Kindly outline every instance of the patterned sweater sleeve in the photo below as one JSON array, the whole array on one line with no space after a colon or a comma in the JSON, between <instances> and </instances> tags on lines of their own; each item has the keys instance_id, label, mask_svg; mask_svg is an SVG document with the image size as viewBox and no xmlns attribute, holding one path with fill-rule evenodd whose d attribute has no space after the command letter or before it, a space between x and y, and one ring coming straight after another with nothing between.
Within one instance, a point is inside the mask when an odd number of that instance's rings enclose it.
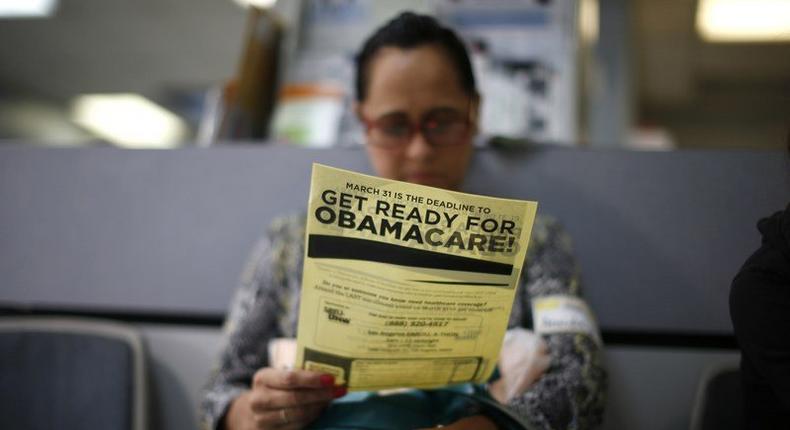
<instances>
[{"instance_id":1,"label":"patterned sweater sleeve","mask_svg":"<svg viewBox=\"0 0 790 430\"><path fill-rule=\"evenodd\" d=\"M512 399L508 406L535 429L588 429L597 427L602 422L606 396L606 373L602 364L601 347L591 335L582 333L544 334L551 358L550 368L522 396ZM581 296L578 270L572 251L570 238L556 221L544 218L535 224L523 278L524 283L521 289L522 303L526 303L525 316L528 320L524 325L531 325L531 314L528 306L532 299L542 296L558 294L576 296Z\"/></svg>"},{"instance_id":2,"label":"patterned sweater sleeve","mask_svg":"<svg viewBox=\"0 0 790 430\"><path fill-rule=\"evenodd\" d=\"M277 321L279 298L277 292L278 278L284 276L279 270L283 244L282 232L274 228L258 243L241 276L240 286L233 297L223 330L223 345L218 363L204 389L203 398L200 409L202 429L218 429L232 400L250 387L253 375L258 369L267 365L268 357L268 340L280 335Z\"/></svg>"}]
</instances>

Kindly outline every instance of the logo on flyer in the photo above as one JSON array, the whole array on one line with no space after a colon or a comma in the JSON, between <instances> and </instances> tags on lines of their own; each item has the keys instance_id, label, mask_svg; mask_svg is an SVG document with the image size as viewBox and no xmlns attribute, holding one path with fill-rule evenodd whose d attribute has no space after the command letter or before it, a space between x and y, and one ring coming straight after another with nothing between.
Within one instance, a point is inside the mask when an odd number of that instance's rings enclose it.
<instances>
[{"instance_id":1,"label":"logo on flyer","mask_svg":"<svg viewBox=\"0 0 790 430\"><path fill-rule=\"evenodd\" d=\"M350 324L350 319L345 316L343 309L333 308L328 306L324 306L324 311L327 315L328 320L333 321L344 324Z\"/></svg>"}]
</instances>

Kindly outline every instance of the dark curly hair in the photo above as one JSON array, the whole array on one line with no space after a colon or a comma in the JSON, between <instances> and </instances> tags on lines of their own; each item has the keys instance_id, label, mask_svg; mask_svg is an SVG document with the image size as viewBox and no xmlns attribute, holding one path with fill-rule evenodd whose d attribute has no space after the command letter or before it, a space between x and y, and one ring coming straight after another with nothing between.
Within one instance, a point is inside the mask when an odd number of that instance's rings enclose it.
<instances>
[{"instance_id":1,"label":"dark curly hair","mask_svg":"<svg viewBox=\"0 0 790 430\"><path fill-rule=\"evenodd\" d=\"M356 58L356 78L355 85L357 101L363 101L367 95L368 74L369 64L377 52L383 47L396 47L405 49L418 47L423 45L434 44L439 46L445 51L457 70L462 89L471 96L477 95L475 79L470 59L464 44L455 32L443 26L434 18L430 16L416 14L412 12L403 12L381 27L366 40Z\"/></svg>"}]
</instances>

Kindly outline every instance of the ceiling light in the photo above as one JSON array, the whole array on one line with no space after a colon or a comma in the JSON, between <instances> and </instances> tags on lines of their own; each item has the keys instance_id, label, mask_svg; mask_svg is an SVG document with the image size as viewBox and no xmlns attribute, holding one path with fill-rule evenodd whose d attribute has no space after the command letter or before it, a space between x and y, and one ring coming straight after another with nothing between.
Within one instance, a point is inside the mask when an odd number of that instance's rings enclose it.
<instances>
[{"instance_id":1,"label":"ceiling light","mask_svg":"<svg viewBox=\"0 0 790 430\"><path fill-rule=\"evenodd\" d=\"M186 137L187 127L179 117L143 97L136 94L97 94L79 96L73 102L71 112L72 120L97 135L119 146L130 148L171 148L176 146Z\"/></svg>"},{"instance_id":2,"label":"ceiling light","mask_svg":"<svg viewBox=\"0 0 790 430\"><path fill-rule=\"evenodd\" d=\"M24 18L47 17L53 15L58 0L0 0L0 18Z\"/></svg>"},{"instance_id":3,"label":"ceiling light","mask_svg":"<svg viewBox=\"0 0 790 430\"><path fill-rule=\"evenodd\" d=\"M705 40L715 42L780 42L790 40L790 0L699 0L696 18L696 29Z\"/></svg>"},{"instance_id":4,"label":"ceiling light","mask_svg":"<svg viewBox=\"0 0 790 430\"><path fill-rule=\"evenodd\" d=\"M272 7L276 2L276 0L234 0L234 2L241 6L245 8L250 7L254 7L264 9Z\"/></svg>"},{"instance_id":5,"label":"ceiling light","mask_svg":"<svg viewBox=\"0 0 790 430\"><path fill-rule=\"evenodd\" d=\"M581 0L579 4L579 24L582 41L590 45L594 44L597 42L599 34L599 4L598 0Z\"/></svg>"}]
</instances>

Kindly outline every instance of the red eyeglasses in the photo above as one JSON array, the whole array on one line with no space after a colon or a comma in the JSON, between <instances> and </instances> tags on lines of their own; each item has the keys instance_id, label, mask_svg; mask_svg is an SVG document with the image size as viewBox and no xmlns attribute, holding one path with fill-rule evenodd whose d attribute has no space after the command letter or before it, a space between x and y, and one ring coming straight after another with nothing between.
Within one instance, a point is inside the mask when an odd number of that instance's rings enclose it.
<instances>
[{"instance_id":1,"label":"red eyeglasses","mask_svg":"<svg viewBox=\"0 0 790 430\"><path fill-rule=\"evenodd\" d=\"M418 124L413 123L405 113L399 112L385 115L372 121L363 117L363 121L369 134L368 144L380 147L391 148L401 147L409 143L417 132L420 132L429 144L437 146L448 146L459 145L467 142L472 128L468 115L451 108L439 108L426 113Z\"/></svg>"}]
</instances>

